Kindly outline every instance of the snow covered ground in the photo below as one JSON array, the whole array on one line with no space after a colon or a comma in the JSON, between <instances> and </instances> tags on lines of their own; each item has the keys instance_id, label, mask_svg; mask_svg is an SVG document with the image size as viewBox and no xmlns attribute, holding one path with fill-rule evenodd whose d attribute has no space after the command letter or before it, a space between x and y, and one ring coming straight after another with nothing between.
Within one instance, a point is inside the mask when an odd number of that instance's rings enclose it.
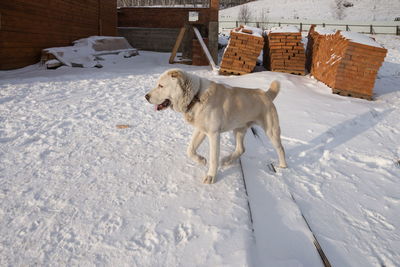
<instances>
[{"instance_id":1,"label":"snow covered ground","mask_svg":"<svg viewBox=\"0 0 400 267\"><path fill-rule=\"evenodd\" d=\"M200 183L205 169L195 164L184 154L192 131L180 114L171 111L155 112L143 97L162 72L171 67L168 63L169 54L146 52L128 59L116 55L104 56L103 69L86 69L63 67L56 70L43 70L36 65L18 70L0 72L0 266L53 265L110 266L322 266L312 244L310 234L301 219L300 210L304 214L333 266L397 266L400 260L400 163L400 57L399 36L377 36L377 41L389 49L389 53L379 73L375 88L376 101L369 101L333 95L327 86L309 77L269 72L260 72L238 77L218 76L207 67L177 66L193 73L232 85L266 89L274 78L281 81L282 89L276 100L289 167L274 174L268 170L267 163L276 161L276 156L268 140L262 135L260 141L249 132L246 137L247 152L241 157L253 220L251 224L240 164L220 169L217 183L211 186ZM233 138L229 132L222 136L221 155L225 155L234 149ZM200 147L200 152L207 156L208 146L207 142ZM118 129L117 124L127 124L130 128ZM290 193L295 197L299 207L291 200Z\"/></svg>"}]
</instances>

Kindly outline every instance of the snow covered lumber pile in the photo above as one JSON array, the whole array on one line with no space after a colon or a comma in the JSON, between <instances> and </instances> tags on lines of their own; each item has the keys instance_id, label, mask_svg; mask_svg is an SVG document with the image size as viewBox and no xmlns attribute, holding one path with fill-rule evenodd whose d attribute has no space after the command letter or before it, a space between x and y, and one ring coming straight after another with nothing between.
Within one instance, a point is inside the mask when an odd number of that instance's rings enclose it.
<instances>
[{"instance_id":1,"label":"snow covered lumber pile","mask_svg":"<svg viewBox=\"0 0 400 267\"><path fill-rule=\"evenodd\" d=\"M262 30L257 28L245 27L242 26L231 31L229 41L224 53L222 59L220 66L220 74L230 75L231 74L235 74L240 75L252 72L256 64L258 58L264 45L264 41L262 35Z\"/></svg>"},{"instance_id":2,"label":"snow covered lumber pile","mask_svg":"<svg viewBox=\"0 0 400 267\"><path fill-rule=\"evenodd\" d=\"M42 52L41 62L50 68L57 65L55 61L59 61L60 65L65 65L73 67L101 67L98 61L100 55L115 54L123 54L124 57L129 57L138 55L138 50L131 46L124 37L94 36L91 37L80 39L73 42L73 46L63 47L58 47L43 49Z\"/></svg>"},{"instance_id":3,"label":"snow covered lumber pile","mask_svg":"<svg viewBox=\"0 0 400 267\"><path fill-rule=\"evenodd\" d=\"M308 48L308 53L311 57L311 74L317 79L323 82L331 88L333 92L341 95L350 96L371 100L373 95L373 90L375 81L378 71L382 64L388 51L371 38L358 33L342 31L330 32L316 27L310 27L309 38L313 46Z\"/></svg>"},{"instance_id":4,"label":"snow covered lumber pile","mask_svg":"<svg viewBox=\"0 0 400 267\"><path fill-rule=\"evenodd\" d=\"M305 75L305 51L300 30L294 26L289 26L285 27L280 27L274 28L265 32L264 60L264 66L268 69L272 71L282 72L301 75Z\"/></svg>"}]
</instances>

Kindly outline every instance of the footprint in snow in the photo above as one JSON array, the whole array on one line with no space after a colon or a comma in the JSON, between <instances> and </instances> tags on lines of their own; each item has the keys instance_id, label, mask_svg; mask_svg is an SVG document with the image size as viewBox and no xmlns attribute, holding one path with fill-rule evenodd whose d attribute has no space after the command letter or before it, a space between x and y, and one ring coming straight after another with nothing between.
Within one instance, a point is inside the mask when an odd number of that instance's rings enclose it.
<instances>
[{"instance_id":1,"label":"footprint in snow","mask_svg":"<svg viewBox=\"0 0 400 267\"><path fill-rule=\"evenodd\" d=\"M177 245L188 242L189 241L194 237L192 225L188 224L179 224L175 229L174 231L175 243Z\"/></svg>"}]
</instances>

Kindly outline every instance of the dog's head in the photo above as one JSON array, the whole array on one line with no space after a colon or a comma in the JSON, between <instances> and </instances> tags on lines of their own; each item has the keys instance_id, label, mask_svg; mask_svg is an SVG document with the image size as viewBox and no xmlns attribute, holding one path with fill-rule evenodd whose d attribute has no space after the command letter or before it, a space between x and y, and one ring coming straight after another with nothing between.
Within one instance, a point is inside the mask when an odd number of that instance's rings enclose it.
<instances>
[{"instance_id":1,"label":"dog's head","mask_svg":"<svg viewBox=\"0 0 400 267\"><path fill-rule=\"evenodd\" d=\"M198 90L198 84L194 82L194 77L183 71L179 69L172 69L163 73L159 78L155 87L148 94L144 95L148 102L155 105L155 109L159 111L170 107L174 110L180 112L186 112L188 106L191 101Z\"/></svg>"}]
</instances>

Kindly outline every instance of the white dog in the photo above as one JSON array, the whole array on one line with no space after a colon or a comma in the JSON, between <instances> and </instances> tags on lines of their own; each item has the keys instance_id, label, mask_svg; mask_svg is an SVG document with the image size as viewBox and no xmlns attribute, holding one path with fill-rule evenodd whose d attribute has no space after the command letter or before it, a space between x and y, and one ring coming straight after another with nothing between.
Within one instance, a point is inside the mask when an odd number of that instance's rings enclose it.
<instances>
[{"instance_id":1,"label":"white dog","mask_svg":"<svg viewBox=\"0 0 400 267\"><path fill-rule=\"evenodd\" d=\"M251 89L232 87L214 82L183 71L179 69L172 69L163 73L158 80L156 87L149 92L145 97L150 103L154 104L157 110L163 110L169 107L176 111L184 114L186 121L193 125L195 129L187 153L192 159L205 166L207 162L205 158L197 154L196 150L207 135L210 144L209 153L210 164L204 183L214 183L217 172L220 147L220 132L232 130L236 138L236 148L234 152L222 160L223 165L231 164L245 151L243 141L247 128L254 124L260 125L270 139L279 157L279 166L283 168L287 166L283 147L281 143L279 122L276 109L272 101L277 96L280 86L276 80L271 83L270 88L267 92L257 89Z\"/></svg>"}]
</instances>

